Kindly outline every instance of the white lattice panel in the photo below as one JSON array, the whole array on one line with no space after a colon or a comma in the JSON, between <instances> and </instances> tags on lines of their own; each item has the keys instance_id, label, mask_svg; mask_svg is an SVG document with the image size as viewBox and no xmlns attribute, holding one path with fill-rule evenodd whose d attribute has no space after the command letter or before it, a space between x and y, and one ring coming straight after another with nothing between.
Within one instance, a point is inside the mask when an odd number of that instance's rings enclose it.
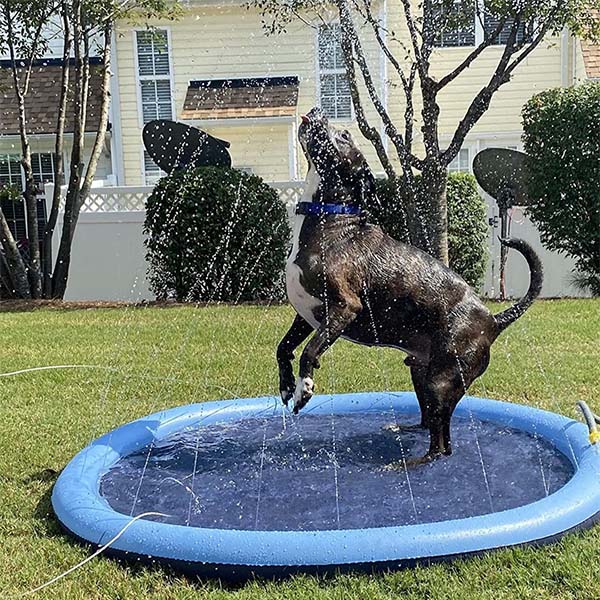
<instances>
[{"instance_id":1,"label":"white lattice panel","mask_svg":"<svg viewBox=\"0 0 600 600\"><path fill-rule=\"evenodd\" d=\"M277 190L280 198L289 210L300 200L304 190L304 182L298 181L291 181L289 182L283 182L271 183L270 185Z\"/></svg>"},{"instance_id":2,"label":"white lattice panel","mask_svg":"<svg viewBox=\"0 0 600 600\"><path fill-rule=\"evenodd\" d=\"M120 212L143 211L145 207L146 200L150 194L152 188L135 189L121 188L106 188L104 189L93 190L86 199L82 208L82 212L90 213L107 212Z\"/></svg>"},{"instance_id":3,"label":"white lattice panel","mask_svg":"<svg viewBox=\"0 0 600 600\"><path fill-rule=\"evenodd\" d=\"M152 191L153 187L139 187L125 186L123 187L104 187L92 188L82 207L82 213L104 213L144 211L146 201ZM297 181L270 183L288 209L292 208L301 197L304 189L304 182ZM46 198L52 198L53 185L48 184L45 190ZM62 188L62 205L60 209L64 209L64 201L66 193L66 187Z\"/></svg>"}]
</instances>

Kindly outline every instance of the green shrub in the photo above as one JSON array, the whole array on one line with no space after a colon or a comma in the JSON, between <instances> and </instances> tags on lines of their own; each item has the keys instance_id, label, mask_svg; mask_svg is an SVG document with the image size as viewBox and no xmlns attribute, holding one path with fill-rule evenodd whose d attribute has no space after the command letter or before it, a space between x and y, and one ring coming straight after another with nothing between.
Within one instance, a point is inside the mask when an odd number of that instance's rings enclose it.
<instances>
[{"instance_id":1,"label":"green shrub","mask_svg":"<svg viewBox=\"0 0 600 600\"><path fill-rule=\"evenodd\" d=\"M528 191L532 201L526 212L539 229L542 243L549 249L562 252L576 259L577 272L573 280L596 295L600 295L600 83L590 83L578 87L553 89L541 93L530 99L523 109L524 146L528 156Z\"/></svg>"},{"instance_id":2,"label":"green shrub","mask_svg":"<svg viewBox=\"0 0 600 600\"><path fill-rule=\"evenodd\" d=\"M147 202L145 228L147 255L151 288L158 298L173 296L179 301L227 301L231 302L281 299L284 295L283 272L290 234L286 211L276 192L256 176L225 168L208 167L174 172L160 180Z\"/></svg>"},{"instance_id":3,"label":"green shrub","mask_svg":"<svg viewBox=\"0 0 600 600\"><path fill-rule=\"evenodd\" d=\"M487 224L485 203L478 192L475 180L472 175L463 173L449 173L447 191L449 262L452 269L459 274L476 290L481 286L485 272L488 252L487 245ZM372 204L368 208L372 221L378 223L391 237L410 244L405 207L407 202L397 194L396 187L388 178L377 182L380 205Z\"/></svg>"}]
</instances>

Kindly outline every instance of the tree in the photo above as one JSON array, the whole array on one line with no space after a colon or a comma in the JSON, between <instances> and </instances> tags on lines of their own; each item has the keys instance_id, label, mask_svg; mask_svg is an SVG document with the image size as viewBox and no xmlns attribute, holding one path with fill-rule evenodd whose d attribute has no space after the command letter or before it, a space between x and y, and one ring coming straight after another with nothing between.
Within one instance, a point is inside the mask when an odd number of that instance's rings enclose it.
<instances>
[{"instance_id":1,"label":"tree","mask_svg":"<svg viewBox=\"0 0 600 600\"><path fill-rule=\"evenodd\" d=\"M334 0L341 28L341 42L355 115L360 131L373 146L388 178L400 186L398 197L407 198L408 223L413 243L448 264L447 204L446 193L448 166L457 155L468 133L486 112L495 93L510 80L517 68L540 44L547 34L556 33L567 27L574 33L597 40L600 33L600 23L593 18L593 10L600 8L600 0L484 0L433 0L399 0L410 41L400 52L393 50L389 40L400 41L374 13L372 0ZM495 43L501 32L507 36L502 53L487 83L475 93L465 113L457 124L450 143L443 149L439 137L440 93L470 67L488 47ZM371 30L385 58L398 78L403 92L405 109L401 122L395 122L382 99L367 60L357 22ZM471 50L463 60L450 71L440 76L432 74L432 56L439 34L478 20L485 32L482 41ZM323 0L253 0L263 13L265 26L269 33L280 33L295 18L309 25L319 20L325 22L321 14L326 4ZM397 174L379 129L367 120L365 107L368 103L375 109L400 166L401 174ZM415 151L415 123L418 117L422 134L423 152ZM496 24L492 29L483 27L486 17ZM422 174L423 185L415 186L415 175ZM364 85L365 93L359 88L359 77ZM416 111L420 103L420 116Z\"/></svg>"},{"instance_id":2,"label":"tree","mask_svg":"<svg viewBox=\"0 0 600 600\"><path fill-rule=\"evenodd\" d=\"M575 88L549 90L532 97L523 110L524 142L528 157L528 191L531 201L526 211L539 228L542 242L550 249L563 252L575 259L578 272L575 281L595 295L600 294L600 84L589 83Z\"/></svg>"},{"instance_id":3,"label":"tree","mask_svg":"<svg viewBox=\"0 0 600 600\"><path fill-rule=\"evenodd\" d=\"M175 19L180 9L166 0L5 0L0 0L0 51L10 57L14 97L18 107L21 161L25 177L24 201L27 219L28 256L22 255L0 207L0 238L13 294L21 298L62 298L66 290L73 237L81 208L91 188L107 132L110 98L111 54L114 22L123 19L144 21L161 16ZM28 130L27 100L33 67L46 54L51 39L58 36L62 41L63 47L61 64L60 91L55 131L54 193L46 226L40 232L37 217L37 192L33 173L30 137ZM90 101L90 80L93 75L100 79L100 114L89 161L84 161L84 138ZM67 179L67 189L59 249L54 266L51 259L52 239L57 224L61 200L60 182ZM68 115L73 124L73 141L70 151L70 171L67 178L64 172L65 130ZM93 65L93 54L100 56L100 67Z\"/></svg>"}]
</instances>

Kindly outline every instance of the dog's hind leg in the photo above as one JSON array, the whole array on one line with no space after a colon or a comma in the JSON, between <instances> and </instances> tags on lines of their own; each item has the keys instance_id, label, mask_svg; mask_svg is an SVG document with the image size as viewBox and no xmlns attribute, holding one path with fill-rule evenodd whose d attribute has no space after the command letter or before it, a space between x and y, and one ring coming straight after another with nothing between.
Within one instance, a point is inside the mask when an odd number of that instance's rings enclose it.
<instances>
[{"instance_id":1,"label":"dog's hind leg","mask_svg":"<svg viewBox=\"0 0 600 600\"><path fill-rule=\"evenodd\" d=\"M398 433L402 431L407 431L428 428L428 419L429 411L426 399L425 384L428 367L415 365L410 367L411 376L415 392L419 403L420 411L420 423L416 424L409 424L395 423L385 426L384 429L391 432Z\"/></svg>"},{"instance_id":2,"label":"dog's hind leg","mask_svg":"<svg viewBox=\"0 0 600 600\"><path fill-rule=\"evenodd\" d=\"M315 334L306 345L301 356L299 374L294 395L294 414L298 412L309 401L313 394L314 384L312 377L314 369L319 367L319 360L321 356L340 336L343 332L355 319L362 309L362 305L358 297L347 291L343 296L344 300L336 301L330 298L329 313L322 318L321 323Z\"/></svg>"},{"instance_id":3,"label":"dog's hind leg","mask_svg":"<svg viewBox=\"0 0 600 600\"><path fill-rule=\"evenodd\" d=\"M279 374L280 388L280 392L283 403L287 405L289 401L293 396L295 388L295 383L292 362L294 358L294 351L309 335L314 329L301 317L297 314L290 328L277 347L277 358Z\"/></svg>"},{"instance_id":4,"label":"dog's hind leg","mask_svg":"<svg viewBox=\"0 0 600 600\"><path fill-rule=\"evenodd\" d=\"M443 455L450 455L452 452L450 434L450 424L452 415L456 406L465 393L471 381L465 382L465 376L461 370L461 366L453 355L441 359L437 357L430 365L424 385L425 399L425 405L427 413L426 420L430 435L430 447L424 458L430 460Z\"/></svg>"}]
</instances>

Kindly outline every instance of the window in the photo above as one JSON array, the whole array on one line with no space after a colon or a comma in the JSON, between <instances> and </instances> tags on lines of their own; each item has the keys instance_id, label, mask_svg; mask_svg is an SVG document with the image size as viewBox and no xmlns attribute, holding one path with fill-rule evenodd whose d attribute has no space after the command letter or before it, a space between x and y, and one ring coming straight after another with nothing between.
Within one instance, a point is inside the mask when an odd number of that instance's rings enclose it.
<instances>
[{"instance_id":1,"label":"window","mask_svg":"<svg viewBox=\"0 0 600 600\"><path fill-rule=\"evenodd\" d=\"M22 169L19 155L0 155L0 184L11 185L16 186L19 190L23 190L25 186L25 177ZM54 182L54 165L55 155L52 153L32 153L32 167L35 184L40 191L42 192L45 184Z\"/></svg>"},{"instance_id":2,"label":"window","mask_svg":"<svg viewBox=\"0 0 600 600\"><path fill-rule=\"evenodd\" d=\"M140 90L142 118L143 123L158 119L173 119L171 87L171 77L169 55L168 36L166 30L158 30L154 31L136 31L138 75Z\"/></svg>"},{"instance_id":3,"label":"window","mask_svg":"<svg viewBox=\"0 0 600 600\"><path fill-rule=\"evenodd\" d=\"M237 170L248 175L252 175L254 174L254 170L253 167L247 166L239 166L234 168L238 169Z\"/></svg>"},{"instance_id":4,"label":"window","mask_svg":"<svg viewBox=\"0 0 600 600\"><path fill-rule=\"evenodd\" d=\"M2 199L2 208L11 231L16 240L20 242L26 239L27 235L26 215L23 196L13 199ZM21 166L20 155L0 155L0 185L11 185L22 191L25 186L25 179L24 172ZM51 153L33 153L32 158L32 168L35 183L39 191L43 193L44 183L50 183L54 181L54 163L55 155ZM46 222L45 201L43 196L39 195L37 204L38 220L38 227L43 228Z\"/></svg>"},{"instance_id":5,"label":"window","mask_svg":"<svg viewBox=\"0 0 600 600\"><path fill-rule=\"evenodd\" d=\"M499 22L499 19L491 15L486 11L484 15L484 35L486 38L492 35L498 26ZM500 33L493 42L494 45L506 45L513 25L513 21L509 19L503 27ZM518 29L516 39L517 43L527 42L531 40L531 36L527 34L525 23L521 23Z\"/></svg>"},{"instance_id":6,"label":"window","mask_svg":"<svg viewBox=\"0 0 600 600\"><path fill-rule=\"evenodd\" d=\"M318 31L318 55L319 73L320 105L327 117L335 119L352 119L352 114L350 88L341 46L341 30L339 24L322 25Z\"/></svg>"},{"instance_id":7,"label":"window","mask_svg":"<svg viewBox=\"0 0 600 600\"><path fill-rule=\"evenodd\" d=\"M460 0L453 3L452 8L444 10L443 5L437 4L435 9L439 11L438 19L446 24L446 27L442 27L435 41L435 46L442 47L452 47L471 46L475 45L476 39L475 15L469 16L465 5Z\"/></svg>"},{"instance_id":8,"label":"window","mask_svg":"<svg viewBox=\"0 0 600 600\"><path fill-rule=\"evenodd\" d=\"M464 148L460 150L458 154L448 166L449 172L470 172L471 168L470 159L470 152L468 148Z\"/></svg>"},{"instance_id":9,"label":"window","mask_svg":"<svg viewBox=\"0 0 600 600\"><path fill-rule=\"evenodd\" d=\"M136 31L136 46L139 84L140 88L141 110L142 121L144 124L157 119L172 120L173 114L171 86L172 88L172 75L170 66L168 34L166 30ZM154 185L164 174L154 162L148 153L144 149L143 162L143 174L146 185Z\"/></svg>"},{"instance_id":10,"label":"window","mask_svg":"<svg viewBox=\"0 0 600 600\"><path fill-rule=\"evenodd\" d=\"M34 153L32 156L32 167L34 178L36 185L40 191L43 191L46 183L54 183L54 167L55 155L52 153Z\"/></svg>"},{"instance_id":11,"label":"window","mask_svg":"<svg viewBox=\"0 0 600 600\"><path fill-rule=\"evenodd\" d=\"M159 179L165 175L165 174L160 168L154 161L146 150L144 150L144 178L145 184L149 186L157 183Z\"/></svg>"},{"instance_id":12,"label":"window","mask_svg":"<svg viewBox=\"0 0 600 600\"><path fill-rule=\"evenodd\" d=\"M435 41L435 45L439 47L451 47L472 46L482 43L486 37L491 36L498 26L499 19L485 10L484 0L476 0L476 3L471 0L455 0L449 9L445 3L440 0L433 7L437 12L440 31ZM497 45L506 45L513 23L509 18L492 44ZM526 23L520 23L516 39L517 43L527 42L531 40L531 36L528 32L528 27ZM480 9L479 14L483 16L482 23L475 10L476 5Z\"/></svg>"},{"instance_id":13,"label":"window","mask_svg":"<svg viewBox=\"0 0 600 600\"><path fill-rule=\"evenodd\" d=\"M23 186L23 178L20 161L20 157L17 155L0 155L0 185L11 185L16 186L21 190Z\"/></svg>"}]
</instances>

